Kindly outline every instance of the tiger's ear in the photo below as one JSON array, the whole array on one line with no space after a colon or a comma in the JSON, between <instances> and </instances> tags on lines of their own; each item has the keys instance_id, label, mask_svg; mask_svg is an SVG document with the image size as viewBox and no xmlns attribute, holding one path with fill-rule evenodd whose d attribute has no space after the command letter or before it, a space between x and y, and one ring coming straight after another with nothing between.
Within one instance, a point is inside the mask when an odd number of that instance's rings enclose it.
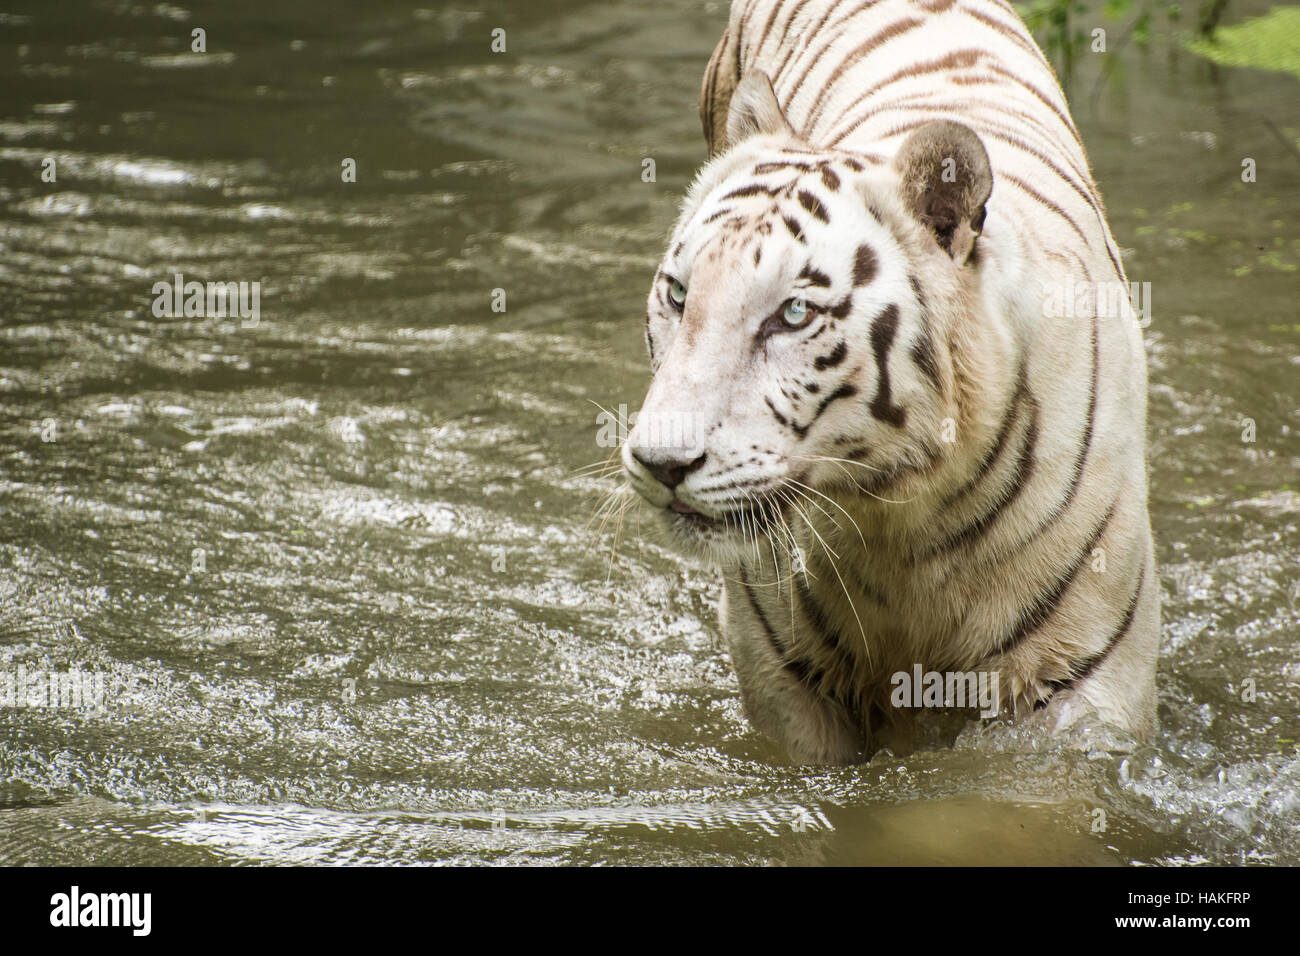
<instances>
[{"instance_id":1,"label":"tiger's ear","mask_svg":"<svg viewBox=\"0 0 1300 956\"><path fill-rule=\"evenodd\" d=\"M987 153L979 137L969 127L950 121L935 121L920 127L907 138L894 158L893 165L900 176L903 201L907 208L934 236L938 243L959 266L966 262L982 229L985 218L985 205L992 190L992 175Z\"/></svg>"},{"instance_id":2,"label":"tiger's ear","mask_svg":"<svg viewBox=\"0 0 1300 956\"><path fill-rule=\"evenodd\" d=\"M743 76L732 92L726 126L726 146L730 147L754 135L784 134L792 138L797 138L778 102L767 74L761 71L751 71Z\"/></svg>"}]
</instances>

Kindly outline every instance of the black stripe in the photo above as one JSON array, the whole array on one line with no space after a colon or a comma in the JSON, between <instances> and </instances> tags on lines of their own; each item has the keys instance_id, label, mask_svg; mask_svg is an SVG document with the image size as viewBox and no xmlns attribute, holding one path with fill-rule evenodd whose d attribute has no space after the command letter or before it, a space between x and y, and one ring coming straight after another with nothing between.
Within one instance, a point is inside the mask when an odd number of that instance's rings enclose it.
<instances>
[{"instance_id":1,"label":"black stripe","mask_svg":"<svg viewBox=\"0 0 1300 956\"><path fill-rule=\"evenodd\" d=\"M799 658L791 659L787 656L787 651L759 605L743 569L739 568L740 579L751 608L761 625L772 649L784 669L810 690L818 692L824 676L822 672L813 667L808 661Z\"/></svg>"},{"instance_id":2,"label":"black stripe","mask_svg":"<svg viewBox=\"0 0 1300 956\"><path fill-rule=\"evenodd\" d=\"M833 652L842 653L842 638L837 629L832 626L825 613L824 609L811 592L804 581L802 575L795 573L793 578L802 613L817 634L829 643Z\"/></svg>"},{"instance_id":3,"label":"black stripe","mask_svg":"<svg viewBox=\"0 0 1300 956\"><path fill-rule=\"evenodd\" d=\"M817 357L814 361L814 367L819 371L836 366L844 359L847 354L847 345L842 339L828 355Z\"/></svg>"},{"instance_id":4,"label":"black stripe","mask_svg":"<svg viewBox=\"0 0 1300 956\"><path fill-rule=\"evenodd\" d=\"M877 258L872 248L866 245L861 245L855 250L853 273L853 287L859 287L870 283L876 275L877 269Z\"/></svg>"},{"instance_id":5,"label":"black stripe","mask_svg":"<svg viewBox=\"0 0 1300 956\"><path fill-rule=\"evenodd\" d=\"M909 274L908 279L917 302L923 312L927 311L927 301L919 280L915 274Z\"/></svg>"},{"instance_id":6,"label":"black stripe","mask_svg":"<svg viewBox=\"0 0 1300 956\"><path fill-rule=\"evenodd\" d=\"M796 64L804 54L813 50L816 42L824 37L829 38L814 53L811 61L791 88L796 92L802 89L809 74L821 61L824 55L840 34L838 31L823 31L824 26L836 9L843 7L832 3L828 5L822 17L817 24L804 34L804 44L790 44L790 49L772 77L774 85L784 72L787 65L791 65L791 56L795 58ZM867 0L839 21L844 22L880 0Z\"/></svg>"},{"instance_id":7,"label":"black stripe","mask_svg":"<svg viewBox=\"0 0 1300 956\"><path fill-rule=\"evenodd\" d=\"M889 351L897 330L899 313L896 305L891 304L874 320L871 331L871 342L878 373L878 386L876 394L869 407L873 416L898 428L904 427L906 417L905 410L892 403L890 379L887 363Z\"/></svg>"},{"instance_id":8,"label":"black stripe","mask_svg":"<svg viewBox=\"0 0 1300 956\"><path fill-rule=\"evenodd\" d=\"M766 195L770 196L775 195L774 190L762 184L751 184L745 186L739 187L722 196L719 201L723 201L735 198L745 198L760 195Z\"/></svg>"},{"instance_id":9,"label":"black stripe","mask_svg":"<svg viewBox=\"0 0 1300 956\"><path fill-rule=\"evenodd\" d=\"M1048 682L1055 693L1087 678L1105 661L1111 652L1128 633L1134 620L1139 601L1145 582L1146 565L1144 561L1137 585L1126 610L1125 616L1106 642L1101 651L1081 661L1074 663L1070 669L1070 676L1064 680Z\"/></svg>"},{"instance_id":10,"label":"black stripe","mask_svg":"<svg viewBox=\"0 0 1300 956\"><path fill-rule=\"evenodd\" d=\"M707 125L704 131L710 157L719 153L726 144L715 142L713 133L717 118L714 114L715 100L719 76L723 68L722 59L730 38L729 25L724 31L721 39L710 58L709 64L706 70L706 94L700 110L701 121L705 121L705 110L708 111ZM725 139L725 124L722 132Z\"/></svg>"},{"instance_id":11,"label":"black stripe","mask_svg":"<svg viewBox=\"0 0 1300 956\"><path fill-rule=\"evenodd\" d=\"M910 353L913 361L924 375L930 380L936 391L943 392L931 337L928 331L925 331L913 346Z\"/></svg>"},{"instance_id":12,"label":"black stripe","mask_svg":"<svg viewBox=\"0 0 1300 956\"><path fill-rule=\"evenodd\" d=\"M1001 493L991 509L969 524L946 537L925 552L925 557L931 557L943 551L948 551L975 540L985 534L1001 514L1011 505L1024 489L1033 471L1034 465L1034 454L1038 433L1038 402L1029 394L1026 398L1030 405L1031 415L1025 434L1025 440L1017 460L1015 474L1011 484Z\"/></svg>"},{"instance_id":13,"label":"black stripe","mask_svg":"<svg viewBox=\"0 0 1300 956\"><path fill-rule=\"evenodd\" d=\"M767 484L767 479L739 479L724 483L702 486L696 489L697 492L702 494Z\"/></svg>"},{"instance_id":14,"label":"black stripe","mask_svg":"<svg viewBox=\"0 0 1300 956\"><path fill-rule=\"evenodd\" d=\"M837 319L843 319L851 312L853 297L851 292L840 302L826 310L827 314Z\"/></svg>"},{"instance_id":15,"label":"black stripe","mask_svg":"<svg viewBox=\"0 0 1300 956\"><path fill-rule=\"evenodd\" d=\"M1059 156L1068 162L1069 171L1078 182L1050 156L1029 142L1026 135L1032 131L1050 148L1056 148L1060 130L1054 130L1039 121L1037 117L994 100L964 98L956 102L933 101L918 103L908 99L875 105L869 115L873 118L889 112L929 112L951 117L967 113L978 106L1013 121L1013 126L1004 125L987 118L962 117L962 121L982 136L999 140L1029 154L1052 170L1054 174L1072 188L1092 209L1103 220L1095 189L1085 171L1075 166L1068 156Z\"/></svg>"},{"instance_id":16,"label":"black stripe","mask_svg":"<svg viewBox=\"0 0 1300 956\"><path fill-rule=\"evenodd\" d=\"M846 567L853 586L858 594L872 601L883 608L888 608L889 604L883 592L876 587L866 581L862 574L859 566L855 563L850 562Z\"/></svg>"},{"instance_id":17,"label":"black stripe","mask_svg":"<svg viewBox=\"0 0 1300 956\"><path fill-rule=\"evenodd\" d=\"M771 400L765 395L764 400L776 419L782 426L788 426L789 422L782 414L778 412Z\"/></svg>"},{"instance_id":18,"label":"black stripe","mask_svg":"<svg viewBox=\"0 0 1300 956\"><path fill-rule=\"evenodd\" d=\"M805 425L801 426L795 424L791 426L800 438L805 437L808 431L830 404L837 400L855 396L858 392L856 386L848 383L843 383L832 393L825 397L812 417Z\"/></svg>"},{"instance_id":19,"label":"black stripe","mask_svg":"<svg viewBox=\"0 0 1300 956\"><path fill-rule=\"evenodd\" d=\"M1055 175L1073 189L1080 198L1089 205L1098 216L1102 216L1097 197L1092 190L1092 186L1080 171L1071 164L1069 171L1079 178L1082 185L1071 176L1048 155L1025 141L1025 137L986 121L979 124L983 128L978 131L992 138L1000 140L1029 154L1053 171Z\"/></svg>"},{"instance_id":20,"label":"black stripe","mask_svg":"<svg viewBox=\"0 0 1300 956\"><path fill-rule=\"evenodd\" d=\"M754 175L764 175L785 170L793 169L804 173L813 171L816 167L808 162L800 160L784 160L782 161L767 161L757 164L753 169Z\"/></svg>"},{"instance_id":21,"label":"black stripe","mask_svg":"<svg viewBox=\"0 0 1300 956\"><path fill-rule=\"evenodd\" d=\"M858 46L855 50L839 62L829 77L821 84L819 92L809 112L808 118L804 125L802 139L811 140L811 135L830 100L826 95L841 77L878 47L899 36L922 25L925 21L920 18L909 18L895 21L885 26Z\"/></svg>"},{"instance_id":22,"label":"black stripe","mask_svg":"<svg viewBox=\"0 0 1300 956\"><path fill-rule=\"evenodd\" d=\"M829 216L826 207L816 196L806 190L799 190L797 197L800 205L814 217L824 223L829 224Z\"/></svg>"},{"instance_id":23,"label":"black stripe","mask_svg":"<svg viewBox=\"0 0 1300 956\"><path fill-rule=\"evenodd\" d=\"M1072 216L1056 203L1041 193L1020 177L1005 171L1001 173L1002 179L1016 186L1046 208L1053 212L1066 221L1084 243L1090 246L1087 236Z\"/></svg>"},{"instance_id":24,"label":"black stripe","mask_svg":"<svg viewBox=\"0 0 1300 956\"><path fill-rule=\"evenodd\" d=\"M784 5L775 2L772 7L755 50L755 60L761 55L761 51L774 24L778 13ZM808 0L800 0L790 12L790 16L786 20L782 35L788 27Z\"/></svg>"},{"instance_id":25,"label":"black stripe","mask_svg":"<svg viewBox=\"0 0 1300 956\"><path fill-rule=\"evenodd\" d=\"M1012 428L1019 416L1019 411L1022 401L1027 394L1027 375L1026 368L1022 361L1017 377L1017 386L1008 402L999 431L992 446L986 452L974 476L941 504L940 510L947 510L975 489L990 472L1000 457L1010 436Z\"/></svg>"},{"instance_id":26,"label":"black stripe","mask_svg":"<svg viewBox=\"0 0 1300 956\"><path fill-rule=\"evenodd\" d=\"M745 33L750 21L751 17L755 11L751 5L742 15L737 25L736 44L736 57L738 65L743 60L746 49Z\"/></svg>"},{"instance_id":27,"label":"black stripe","mask_svg":"<svg viewBox=\"0 0 1300 956\"><path fill-rule=\"evenodd\" d=\"M790 216L783 216L782 219L785 225L793 237L801 243L806 243L803 233L803 226Z\"/></svg>"},{"instance_id":28,"label":"black stripe","mask_svg":"<svg viewBox=\"0 0 1300 956\"><path fill-rule=\"evenodd\" d=\"M1044 66L1050 67L1036 43L1024 36L1018 24L1014 25L1002 21L982 11L963 8L961 12L982 22L1013 42L1023 50L1031 54Z\"/></svg>"},{"instance_id":29,"label":"black stripe","mask_svg":"<svg viewBox=\"0 0 1300 956\"><path fill-rule=\"evenodd\" d=\"M923 451L927 460L919 463L909 460L897 462L884 471L865 479L859 478L853 481L859 491L865 494L877 494L889 488L905 478L912 476L924 475L933 471L939 460L933 449L928 448Z\"/></svg>"},{"instance_id":30,"label":"black stripe","mask_svg":"<svg viewBox=\"0 0 1300 956\"><path fill-rule=\"evenodd\" d=\"M1088 562L1094 548L1098 545L1116 511L1119 501L1118 497L1112 504L1064 575L1060 577L1050 589L1039 595L1029 607L1023 610L1011 630L998 643L996 654L1004 655L1016 649L1022 641L1042 627L1057 610L1083 567Z\"/></svg>"},{"instance_id":31,"label":"black stripe","mask_svg":"<svg viewBox=\"0 0 1300 956\"><path fill-rule=\"evenodd\" d=\"M841 111L841 118L851 115L876 92L889 87L899 81L927 74L969 68L979 62L981 58L992 55L981 49L962 49L952 51L937 59L918 63L914 62L879 81L858 95L848 107ZM869 109L838 135L828 135L822 138L832 147L837 145L874 115L874 109Z\"/></svg>"},{"instance_id":32,"label":"black stripe","mask_svg":"<svg viewBox=\"0 0 1300 956\"><path fill-rule=\"evenodd\" d=\"M829 636L836 651L851 657L850 649L845 645L842 634L830 622L825 613L824 606L817 601L800 576L795 575L794 579L804 615L823 636ZM875 603L884 608L888 606L884 596L880 591L869 584L862 578L856 565L850 563L846 568L850 575L857 594ZM829 557L815 551L811 557L819 559L819 563L829 564ZM845 595L852 609L852 600Z\"/></svg>"},{"instance_id":33,"label":"black stripe","mask_svg":"<svg viewBox=\"0 0 1300 956\"><path fill-rule=\"evenodd\" d=\"M1067 113L1054 103L1035 85L1003 67L996 62L990 62L986 64L990 70L1018 84L1028 91L1052 111L1082 149L1082 142L1077 130L1070 119Z\"/></svg>"},{"instance_id":34,"label":"black stripe","mask_svg":"<svg viewBox=\"0 0 1300 956\"><path fill-rule=\"evenodd\" d=\"M1120 281L1125 282L1126 280L1122 265L1108 242L1107 245L1107 251L1116 273L1117 277Z\"/></svg>"},{"instance_id":35,"label":"black stripe","mask_svg":"<svg viewBox=\"0 0 1300 956\"><path fill-rule=\"evenodd\" d=\"M1100 362L1098 320L1094 314L1092 324L1092 366L1090 392L1080 450L1076 453L1071 481L1064 498L1034 530L1017 545L1017 552L1021 551L1061 519L1077 495L1082 483L1083 474L1093 438Z\"/></svg>"},{"instance_id":36,"label":"black stripe","mask_svg":"<svg viewBox=\"0 0 1300 956\"><path fill-rule=\"evenodd\" d=\"M824 273L808 264L803 267L797 278L806 280L811 285L827 288L831 287L831 279Z\"/></svg>"}]
</instances>

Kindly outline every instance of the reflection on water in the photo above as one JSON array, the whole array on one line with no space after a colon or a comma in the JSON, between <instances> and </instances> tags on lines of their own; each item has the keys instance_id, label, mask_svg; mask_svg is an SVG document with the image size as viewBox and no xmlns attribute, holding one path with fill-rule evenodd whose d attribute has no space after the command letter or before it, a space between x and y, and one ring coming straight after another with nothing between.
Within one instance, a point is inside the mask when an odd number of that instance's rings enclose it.
<instances>
[{"instance_id":1,"label":"reflection on water","mask_svg":"<svg viewBox=\"0 0 1300 956\"><path fill-rule=\"evenodd\" d=\"M470 9L333 2L312 5L230 2L208 11L113 2L34 3L0 18L10 55L0 62L0 673L100 671L108 689L104 710L0 708L0 861L53 863L458 862L1300 862L1300 509L1296 273L1300 266L1294 76L1209 66L1156 38L1148 52L1130 44L1105 66L1077 54L1069 90L1132 280L1151 282L1151 496L1165 597L1160 736L1154 746L1054 753L1028 728L972 732L954 749L835 770L792 768L747 726L716 627L716 581L638 534L638 518L589 520L612 481L580 470L610 453L598 443L600 409L635 408L646 383L640 324L645 289L679 198L703 153L694 106L699 76L726 15L721 3L485 3ZM179 274L201 282L260 282L260 319L154 316L152 286ZM193 28L206 29L208 54L189 53ZM494 27L508 30L507 53L489 52ZM1240 182L1242 157L1256 159L1258 182ZM656 183L642 182L642 158L656 159Z\"/></svg>"}]
</instances>

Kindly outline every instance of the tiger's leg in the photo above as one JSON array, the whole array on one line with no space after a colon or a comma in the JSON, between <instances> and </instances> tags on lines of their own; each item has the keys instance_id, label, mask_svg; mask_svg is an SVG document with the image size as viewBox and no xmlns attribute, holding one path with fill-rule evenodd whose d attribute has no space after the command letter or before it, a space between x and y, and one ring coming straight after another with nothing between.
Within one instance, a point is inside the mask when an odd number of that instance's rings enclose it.
<instances>
[{"instance_id":1,"label":"tiger's leg","mask_svg":"<svg viewBox=\"0 0 1300 956\"><path fill-rule=\"evenodd\" d=\"M1149 741L1154 736L1156 728L1156 699L1155 676L1160 637L1160 590L1151 545L1148 541L1143 573L1132 611L1120 629L1109 636L1108 642L1098 653L1086 677L1074 683L1071 689L1075 695L1089 703L1107 721L1132 733L1140 740Z\"/></svg>"},{"instance_id":2,"label":"tiger's leg","mask_svg":"<svg viewBox=\"0 0 1300 956\"><path fill-rule=\"evenodd\" d=\"M1142 741L1151 741L1156 729L1155 667L1160 641L1160 592L1148 533L1145 556L1132 604L1116 628L1105 633L1103 641L1092 656L1076 664L1077 677L1054 684L1054 691L1045 704L1040 704L1050 725L1058 732L1072 726L1092 708L1107 723L1129 732Z\"/></svg>"},{"instance_id":3,"label":"tiger's leg","mask_svg":"<svg viewBox=\"0 0 1300 956\"><path fill-rule=\"evenodd\" d=\"M843 706L811 690L806 680L808 665L793 658L789 651L788 622L782 635L772 613L764 609L758 589L745 583L730 580L724 584L720 623L730 650L747 716L759 731L785 746L793 762L812 764L848 764L863 761L865 744L861 729Z\"/></svg>"}]
</instances>

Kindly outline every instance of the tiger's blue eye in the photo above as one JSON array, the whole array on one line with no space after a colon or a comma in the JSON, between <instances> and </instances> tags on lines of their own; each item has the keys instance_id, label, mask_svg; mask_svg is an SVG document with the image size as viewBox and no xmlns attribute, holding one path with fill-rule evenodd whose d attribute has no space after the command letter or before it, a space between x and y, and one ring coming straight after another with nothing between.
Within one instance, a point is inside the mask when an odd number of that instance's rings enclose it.
<instances>
[{"instance_id":1,"label":"tiger's blue eye","mask_svg":"<svg viewBox=\"0 0 1300 956\"><path fill-rule=\"evenodd\" d=\"M686 288L680 281L673 279L670 284L668 294L670 300L675 307L680 310L684 307L687 294Z\"/></svg>"},{"instance_id":2,"label":"tiger's blue eye","mask_svg":"<svg viewBox=\"0 0 1300 956\"><path fill-rule=\"evenodd\" d=\"M802 327L811 319L812 313L804 299L792 299L786 302L782 313L782 317L786 324L795 328Z\"/></svg>"}]
</instances>

